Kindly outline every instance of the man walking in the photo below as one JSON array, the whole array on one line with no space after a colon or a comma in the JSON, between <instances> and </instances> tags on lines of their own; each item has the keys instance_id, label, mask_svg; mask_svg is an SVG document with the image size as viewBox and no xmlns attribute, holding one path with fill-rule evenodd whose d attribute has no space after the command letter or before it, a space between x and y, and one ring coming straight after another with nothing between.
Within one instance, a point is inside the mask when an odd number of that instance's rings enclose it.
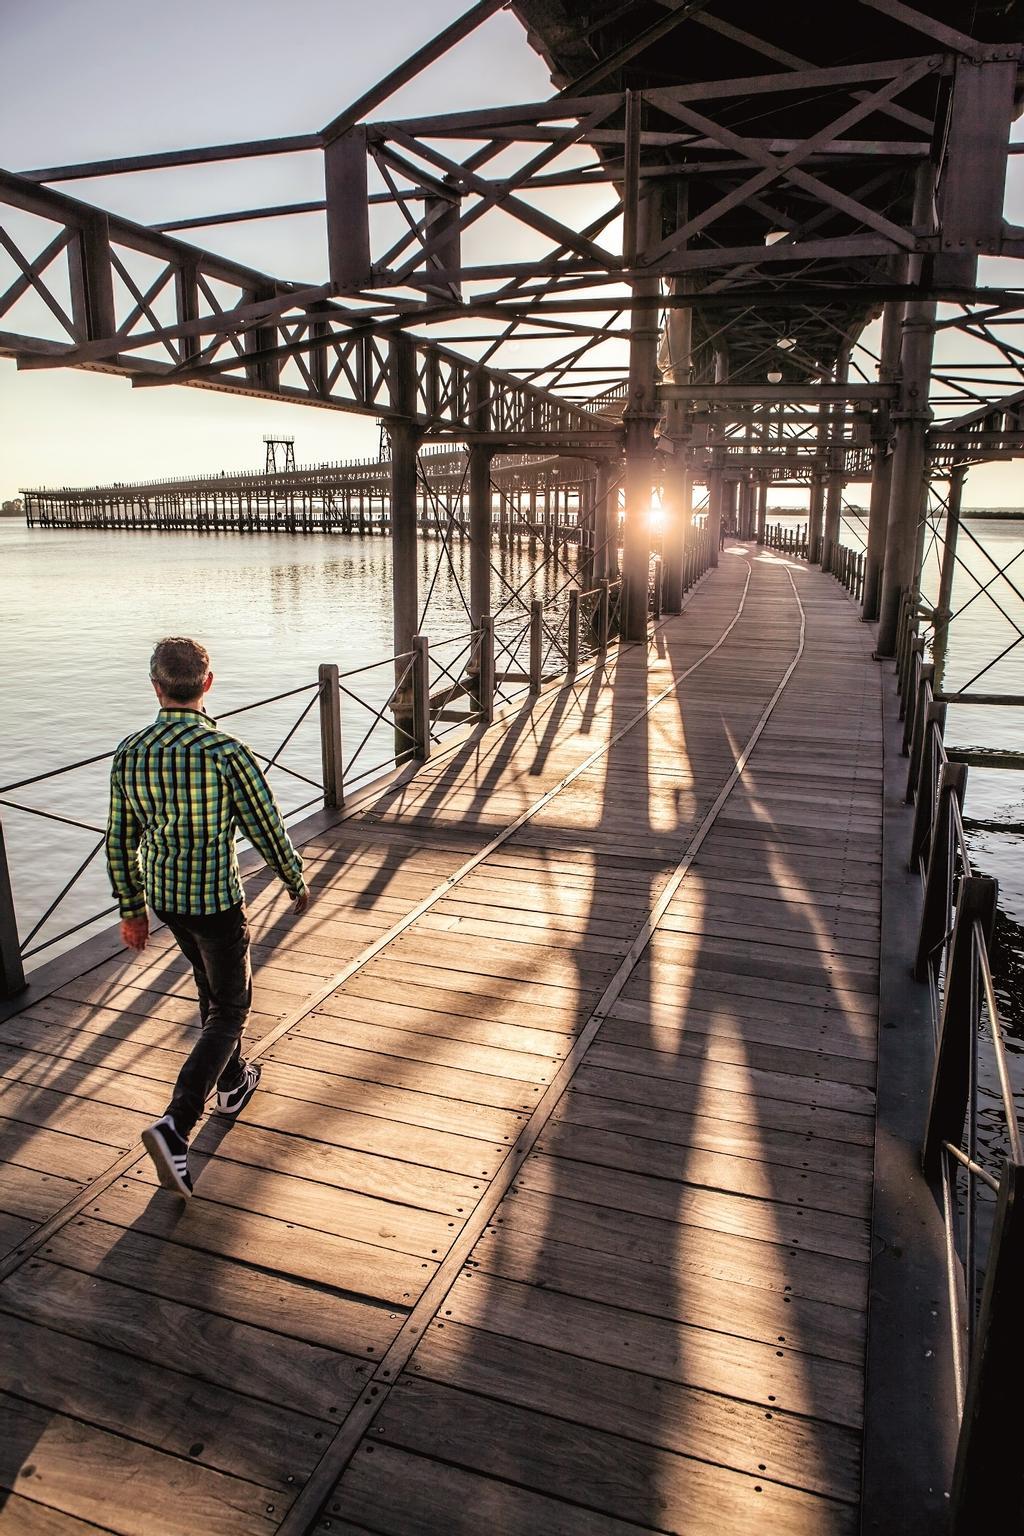
<instances>
[{"instance_id":1,"label":"man walking","mask_svg":"<svg viewBox=\"0 0 1024 1536\"><path fill-rule=\"evenodd\" d=\"M278 873L294 898L293 913L302 914L308 903L302 860L288 837L270 789L249 747L218 728L205 712L204 700L213 682L207 650L189 638L162 639L152 654L150 675L160 706L155 722L121 742L113 758L106 846L108 871L121 914L121 936L128 947L143 951L149 934L146 900L169 929L194 970L202 1026L200 1036L179 1074L166 1113L141 1136L163 1186L188 1199L193 1191L187 1156L188 1140L215 1085L219 1114L237 1117L260 1082L261 1066L245 1064L240 1042L252 1000L248 922L235 849L235 834L238 829Z\"/></svg>"}]
</instances>

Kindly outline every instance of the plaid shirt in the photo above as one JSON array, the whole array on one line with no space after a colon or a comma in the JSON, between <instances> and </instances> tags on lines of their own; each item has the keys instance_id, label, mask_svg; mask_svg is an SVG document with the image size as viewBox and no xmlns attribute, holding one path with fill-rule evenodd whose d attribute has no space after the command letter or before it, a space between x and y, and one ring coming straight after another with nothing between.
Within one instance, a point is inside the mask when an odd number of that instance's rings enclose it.
<instances>
[{"instance_id":1,"label":"plaid shirt","mask_svg":"<svg viewBox=\"0 0 1024 1536\"><path fill-rule=\"evenodd\" d=\"M147 900L158 911L202 915L225 910L243 900L235 846L236 831L242 832L295 895L303 890L303 861L288 837L272 793L250 749L198 710L178 707L161 709L154 723L120 742L112 762L106 847L108 874L123 917L143 916Z\"/></svg>"}]
</instances>

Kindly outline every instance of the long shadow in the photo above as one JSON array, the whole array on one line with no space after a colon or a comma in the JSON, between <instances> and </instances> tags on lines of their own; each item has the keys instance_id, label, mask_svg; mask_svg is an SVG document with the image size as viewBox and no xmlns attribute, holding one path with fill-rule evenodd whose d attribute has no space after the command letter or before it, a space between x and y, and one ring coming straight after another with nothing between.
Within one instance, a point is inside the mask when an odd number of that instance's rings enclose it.
<instances>
[{"instance_id":1,"label":"long shadow","mask_svg":"<svg viewBox=\"0 0 1024 1536\"><path fill-rule=\"evenodd\" d=\"M843 1307L830 1292L858 1261L803 1240L841 1170L841 1154L814 1121L852 1113L827 1104L799 1053L821 1059L815 1024L771 967L730 992L714 930L736 909L741 930L759 915L743 903L767 881L812 900L783 904L794 936L821 941L815 885L795 852L714 849L715 832L671 907L686 945L655 944L600 1031L585 1063L459 1282L454 1321L438 1319L382 1419L386 1440L517 1483L654 1528L708 1529L739 1500L797 1499L814 1469L830 1520L850 1477L851 1426L834 1426L835 1383L849 1366ZM364 1080L330 1076L334 1110L297 1095L254 1111L252 1127L203 1129L196 1154L227 1163L213 1198L183 1210L141 1178L125 1177L18 1273L11 1291L23 1334L34 1322L80 1342L59 1352L46 1406L15 1413L10 1455L16 1473L28 1462L25 1494L51 1498L53 1459L68 1451L66 1414L177 1458L150 1475L187 1464L216 1507L215 1475L228 1475L259 1491L251 1529L285 1507L411 1306L413 1295L370 1296L302 1212L263 1225L276 1194L273 1149L296 1181L338 1185L347 1144L331 1117L373 1118ZM771 691L770 678L736 687L736 667L759 634L755 612L681 692L678 710L669 698L539 817L527 837L529 879L557 916L560 890L575 889L566 918L581 917L572 958L577 1024L585 1022L625 942L634 937ZM665 640L664 657L624 651L611 676L610 736L694 657L694 626L714 611L721 580ZM506 1003L514 978L464 1000L465 1014L537 1024L527 1004ZM760 648L781 675L795 630L790 621L782 640ZM396 1082L420 1092L420 1062L395 1056ZM790 585L770 587L759 579L751 609L785 599ZM515 969L524 988L544 980L531 953ZM140 1533L154 1481L133 1491ZM477 1512L452 1507L451 1530L469 1530ZM13 1383L19 1402L44 1395L23 1376ZM25 1354L30 1361L53 1357L52 1336ZM764 827L786 837L773 808L762 805ZM691 765L700 793L680 780L676 763ZM572 882L562 878L569 851L582 856ZM391 1290L408 1256L393 1252ZM845 1025L828 1023L833 1056ZM727 1468L708 1482L710 1461Z\"/></svg>"},{"instance_id":2,"label":"long shadow","mask_svg":"<svg viewBox=\"0 0 1024 1536\"><path fill-rule=\"evenodd\" d=\"M529 1412L495 1419L482 1471L656 1528L709 1528L713 1519L787 1503L828 1530L851 1528L857 1483L857 1425L866 1227L836 1211L851 1149L864 1151L869 1096L856 1080L831 1091L820 1079L829 1062L857 1061L861 1045L831 1011L832 988L847 978L841 957L823 946L817 887L796 851L730 847L730 830L717 851L714 831L668 914L678 914L678 940L656 936L472 1260L484 1293L460 1333L462 1357L444 1367L458 1387L496 1396ZM619 772L636 785L629 799L632 840L659 850L633 887L648 908L719 789L793 652L797 626L791 588L756 574L749 609L725 648L685 685L676 717L666 726L670 700L607 754L603 802L609 814L624 803ZM777 947L755 931L749 955L716 937L725 910L716 886L778 886L806 900L786 904L787 939ZM576 952L580 990L586 986L588 945L609 942L602 897L615 887L594 841L591 905ZM696 804L655 779L667 739L698 778ZM636 678L620 671L614 678L611 733L637 710ZM681 625L666 642L665 654L676 674L693 660L689 629ZM755 650L769 661L762 684L735 687ZM765 635L765 608L776 605L785 622L779 639ZM762 824L787 845L793 838L765 807ZM748 904L730 939L765 916ZM644 914L623 914L619 932L633 938ZM423 1374L440 1377L437 1345L426 1352ZM559 1443L558 1460L537 1450L548 1440ZM805 939L810 960L789 960ZM617 1469L593 1483L596 1464Z\"/></svg>"}]
</instances>

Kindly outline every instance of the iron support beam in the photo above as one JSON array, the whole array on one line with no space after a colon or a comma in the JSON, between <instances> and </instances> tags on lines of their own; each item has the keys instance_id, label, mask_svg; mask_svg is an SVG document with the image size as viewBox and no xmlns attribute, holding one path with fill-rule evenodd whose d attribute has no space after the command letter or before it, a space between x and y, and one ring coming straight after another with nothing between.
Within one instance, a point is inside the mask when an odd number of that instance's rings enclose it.
<instances>
[{"instance_id":1,"label":"iron support beam","mask_svg":"<svg viewBox=\"0 0 1024 1536\"><path fill-rule=\"evenodd\" d=\"M470 594L471 621L475 629L479 624L481 617L491 612L490 577L491 572L490 555L492 508L491 466L491 449L484 444L474 443L469 448L468 486L469 494Z\"/></svg>"},{"instance_id":2,"label":"iron support beam","mask_svg":"<svg viewBox=\"0 0 1024 1536\"><path fill-rule=\"evenodd\" d=\"M666 461L663 473L662 505L663 513L662 555L663 561L663 610L672 615L681 611L686 555L691 530L692 510L692 489L690 467L686 456L678 455Z\"/></svg>"},{"instance_id":3,"label":"iron support beam","mask_svg":"<svg viewBox=\"0 0 1024 1536\"><path fill-rule=\"evenodd\" d=\"M601 458L596 465L594 520L594 548L592 580L595 585L616 575L618 568L617 531L618 513L618 485L613 490L611 467L608 460Z\"/></svg>"},{"instance_id":4,"label":"iron support beam","mask_svg":"<svg viewBox=\"0 0 1024 1536\"><path fill-rule=\"evenodd\" d=\"M415 350L406 337L394 337L389 344L389 368L391 376L391 405L399 414L390 421L391 453L390 478L393 584L393 633L396 691L393 704L397 751L408 752L413 729L413 685L408 670L408 656L419 629L417 563L417 509L419 429L411 418L415 400Z\"/></svg>"},{"instance_id":5,"label":"iron support beam","mask_svg":"<svg viewBox=\"0 0 1024 1536\"><path fill-rule=\"evenodd\" d=\"M372 280L368 210L367 141L365 129L353 127L330 142L324 150L328 260L332 285L339 291L359 290L369 286Z\"/></svg>"},{"instance_id":6,"label":"iron support beam","mask_svg":"<svg viewBox=\"0 0 1024 1536\"><path fill-rule=\"evenodd\" d=\"M623 601L622 634L627 641L643 640L647 632L648 588L651 546L651 501L653 485L654 429L661 413L656 398L657 361L660 332L656 312L643 308L631 312L629 376L627 404L623 417L626 447L626 507L623 556L624 597ZM659 239L661 224L661 187L650 183L640 192L637 219L638 239L641 249L647 249ZM658 293L659 280L654 277L637 280L632 286L637 297Z\"/></svg>"},{"instance_id":7,"label":"iron support beam","mask_svg":"<svg viewBox=\"0 0 1024 1536\"><path fill-rule=\"evenodd\" d=\"M902 327L900 398L896 421L884 560L879 607L878 655L888 657L894 654L901 591L915 587L918 579L919 530L924 516L928 482L927 433L932 416L928 401L936 309L934 301L921 300L908 304Z\"/></svg>"},{"instance_id":8,"label":"iron support beam","mask_svg":"<svg viewBox=\"0 0 1024 1536\"><path fill-rule=\"evenodd\" d=\"M941 690L948 646L949 624L952 617L952 591L955 569L963 487L967 471L967 465L956 465L950 471L948 491L947 510L938 595L932 617L934 626L933 657L935 670L934 685L936 691Z\"/></svg>"},{"instance_id":9,"label":"iron support beam","mask_svg":"<svg viewBox=\"0 0 1024 1536\"><path fill-rule=\"evenodd\" d=\"M882 403L875 426L872 453L872 472L862 613L863 620L871 622L878 618L886 543L891 484L892 459L889 451L890 413L888 404ZM893 300L884 306L878 370L880 382L892 387L897 379L904 305Z\"/></svg>"},{"instance_id":10,"label":"iron support beam","mask_svg":"<svg viewBox=\"0 0 1024 1536\"><path fill-rule=\"evenodd\" d=\"M810 494L808 511L807 558L809 563L816 563L820 560L822 551L823 513L825 489L824 477L820 472L814 471L811 477Z\"/></svg>"},{"instance_id":11,"label":"iron support beam","mask_svg":"<svg viewBox=\"0 0 1024 1536\"><path fill-rule=\"evenodd\" d=\"M710 544L709 552L711 567L717 567L719 563L719 553L722 536L722 529L724 493L724 480L723 471L719 463L713 463L707 474L708 508L708 532Z\"/></svg>"}]
</instances>

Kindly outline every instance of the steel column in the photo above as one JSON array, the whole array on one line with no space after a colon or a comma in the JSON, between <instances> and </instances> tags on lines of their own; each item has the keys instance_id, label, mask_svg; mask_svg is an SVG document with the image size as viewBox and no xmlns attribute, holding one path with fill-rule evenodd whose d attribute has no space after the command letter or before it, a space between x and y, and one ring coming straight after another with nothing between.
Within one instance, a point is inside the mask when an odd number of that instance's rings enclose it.
<instances>
[{"instance_id":1,"label":"steel column","mask_svg":"<svg viewBox=\"0 0 1024 1536\"><path fill-rule=\"evenodd\" d=\"M618 490L612 488L611 466L607 460L599 459L596 464L594 519L594 546L592 580L595 585L617 573L618 564L617 537Z\"/></svg>"},{"instance_id":2,"label":"steel column","mask_svg":"<svg viewBox=\"0 0 1024 1536\"><path fill-rule=\"evenodd\" d=\"M707 528L709 537L709 554L711 566L717 567L719 563L719 553L722 539L724 487L723 469L719 463L714 463L707 472L708 512Z\"/></svg>"},{"instance_id":3,"label":"steel column","mask_svg":"<svg viewBox=\"0 0 1024 1536\"><path fill-rule=\"evenodd\" d=\"M408 657L418 628L417 533L417 452L421 433L411 419L415 403L415 350L406 337L393 337L390 343L390 360L392 407L403 414L390 421L391 453L390 478L393 582L393 632L396 691L393 703L396 731L396 749L401 752L408 751L413 727L413 690L408 671Z\"/></svg>"},{"instance_id":4,"label":"steel column","mask_svg":"<svg viewBox=\"0 0 1024 1536\"><path fill-rule=\"evenodd\" d=\"M692 495L689 463L685 455L678 455L666 461L663 476L663 604L665 613L677 613L681 610L686 553L690 534L692 514Z\"/></svg>"},{"instance_id":5,"label":"steel column","mask_svg":"<svg viewBox=\"0 0 1024 1536\"><path fill-rule=\"evenodd\" d=\"M938 594L933 615L934 630L933 651L936 691L941 690L948 645L949 622L952 616L951 598L955 569L963 486L967 470L967 465L956 465L950 470L945 533Z\"/></svg>"},{"instance_id":6,"label":"steel column","mask_svg":"<svg viewBox=\"0 0 1024 1536\"><path fill-rule=\"evenodd\" d=\"M817 563L821 557L822 547L822 525L825 485L824 476L816 470L811 476L810 496L808 512L807 559L809 563Z\"/></svg>"},{"instance_id":7,"label":"steel column","mask_svg":"<svg viewBox=\"0 0 1024 1536\"><path fill-rule=\"evenodd\" d=\"M490 612L491 595L490 588L491 565L490 560L492 506L491 463L492 449L487 445L475 443L469 447L468 483L469 487L470 591L471 622L476 627L479 623L481 616Z\"/></svg>"},{"instance_id":8,"label":"steel column","mask_svg":"<svg viewBox=\"0 0 1024 1536\"><path fill-rule=\"evenodd\" d=\"M657 311L644 306L634 306L631 312L628 397L624 416L626 456L626 515L624 528L622 631L625 640L641 640L647 633L648 585L651 549L650 516L653 481L654 429L661 413L656 393L658 347L660 336ZM657 183L647 183L638 197L636 213L639 249L656 244L661 234L661 190ZM636 280L631 286L635 299L658 295L661 286L658 277ZM631 91L627 96L627 142L631 134L631 112L639 114L640 102ZM639 117L632 125L632 134L639 133Z\"/></svg>"}]
</instances>

